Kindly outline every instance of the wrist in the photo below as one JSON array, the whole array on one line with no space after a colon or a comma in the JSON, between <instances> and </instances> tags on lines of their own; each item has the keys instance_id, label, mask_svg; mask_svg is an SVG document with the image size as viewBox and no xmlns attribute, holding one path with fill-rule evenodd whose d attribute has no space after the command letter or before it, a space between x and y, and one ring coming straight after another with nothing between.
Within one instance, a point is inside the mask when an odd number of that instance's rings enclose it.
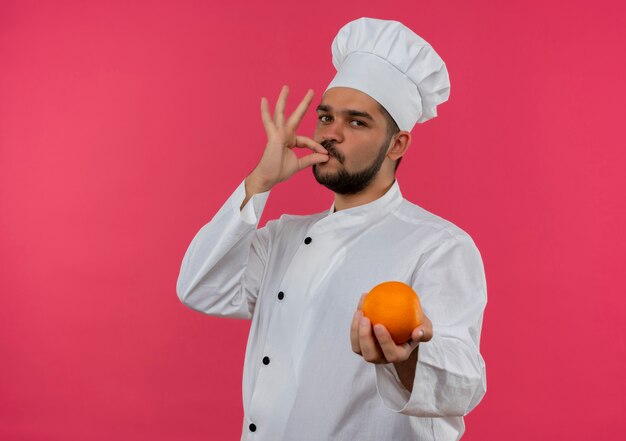
<instances>
[{"instance_id":1,"label":"wrist","mask_svg":"<svg viewBox=\"0 0 626 441\"><path fill-rule=\"evenodd\" d=\"M401 382L407 390L411 392L413 388L413 383L417 365L418 358L418 354L419 346L413 350L408 359L402 362L394 363L394 366Z\"/></svg>"},{"instance_id":2,"label":"wrist","mask_svg":"<svg viewBox=\"0 0 626 441\"><path fill-rule=\"evenodd\" d=\"M272 184L256 176L253 171L245 180L246 193L250 196L268 191L272 188Z\"/></svg>"}]
</instances>

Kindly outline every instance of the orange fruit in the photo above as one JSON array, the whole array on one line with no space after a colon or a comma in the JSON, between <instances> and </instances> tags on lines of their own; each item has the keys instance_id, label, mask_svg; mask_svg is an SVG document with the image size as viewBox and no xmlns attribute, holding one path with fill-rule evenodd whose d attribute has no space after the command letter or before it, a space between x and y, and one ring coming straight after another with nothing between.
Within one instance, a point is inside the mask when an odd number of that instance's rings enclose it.
<instances>
[{"instance_id":1,"label":"orange fruit","mask_svg":"<svg viewBox=\"0 0 626 441\"><path fill-rule=\"evenodd\" d=\"M375 286L364 298L362 306L362 313L371 321L372 325L381 324L389 331L395 343L400 344L404 343L410 339L411 332L423 322L423 315L420 302L418 296L411 286L401 282L395 281L388 281Z\"/></svg>"}]
</instances>

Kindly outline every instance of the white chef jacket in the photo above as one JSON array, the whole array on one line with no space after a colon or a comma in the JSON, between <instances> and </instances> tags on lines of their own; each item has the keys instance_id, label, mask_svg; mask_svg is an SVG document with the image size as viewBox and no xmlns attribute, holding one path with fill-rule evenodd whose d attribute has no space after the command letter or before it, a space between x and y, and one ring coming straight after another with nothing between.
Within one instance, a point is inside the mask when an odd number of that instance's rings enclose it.
<instances>
[{"instance_id":1,"label":"white chef jacket","mask_svg":"<svg viewBox=\"0 0 626 441\"><path fill-rule=\"evenodd\" d=\"M177 284L178 297L185 305L209 315L252 319L244 364L243 391L244 420L241 440L285 441L458 440L464 432L463 416L476 406L486 392L485 364L478 349L486 300L486 284L481 256L470 236L455 225L402 198L397 180L384 196L368 204L334 212L334 203L329 211L307 216L284 215L258 229L258 223L270 192L254 195L240 211L246 193L244 180L208 224L200 229L184 256ZM412 393L403 387L392 364L370 364L350 349L350 325L361 294L382 282L392 280L402 281L412 286L420 297L423 310L433 323L434 338L420 345Z\"/></svg>"}]
</instances>

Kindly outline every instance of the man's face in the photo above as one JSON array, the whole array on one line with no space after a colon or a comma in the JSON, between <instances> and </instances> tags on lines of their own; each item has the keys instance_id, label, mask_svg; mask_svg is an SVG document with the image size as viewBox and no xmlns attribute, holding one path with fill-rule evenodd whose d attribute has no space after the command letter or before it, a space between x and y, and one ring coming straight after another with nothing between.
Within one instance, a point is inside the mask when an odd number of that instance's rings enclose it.
<instances>
[{"instance_id":1,"label":"man's face","mask_svg":"<svg viewBox=\"0 0 626 441\"><path fill-rule=\"evenodd\" d=\"M330 158L327 162L314 165L312 169L317 181L336 193L343 194L355 194L367 187L379 171L385 159L389 143L387 136L387 122L376 101L366 94L351 88L338 87L327 90L317 110L318 120L314 136L315 140L328 150Z\"/></svg>"}]
</instances>

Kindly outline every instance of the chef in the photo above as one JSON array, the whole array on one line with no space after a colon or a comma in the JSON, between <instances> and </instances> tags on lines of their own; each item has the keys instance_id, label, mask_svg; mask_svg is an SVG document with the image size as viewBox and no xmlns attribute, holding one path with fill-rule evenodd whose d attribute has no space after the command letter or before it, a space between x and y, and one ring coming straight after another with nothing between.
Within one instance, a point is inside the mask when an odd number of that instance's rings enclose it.
<instances>
[{"instance_id":1,"label":"chef","mask_svg":"<svg viewBox=\"0 0 626 441\"><path fill-rule=\"evenodd\" d=\"M486 391L485 364L478 348L486 299L486 283L481 256L470 236L454 224L404 199L394 174L410 144L412 127L437 116L437 106L449 98L450 85L446 65L428 42L397 21L362 18L344 25L332 44L333 65L338 69L316 108L318 120L312 139L296 132L312 102L314 93L308 92L291 115L284 115L289 88L283 87L272 113L267 99L261 99L261 114L268 140L258 164L226 200L214 217L197 232L184 256L177 285L178 296L185 305L209 315L250 319L251 325L244 363L242 440L353 440L458 440L464 432L464 417L479 403ZM383 325L373 326L360 310L362 295L379 283L394 280L409 283L419 295L426 318L405 344L396 345ZM334 201L328 211L305 216L283 215L258 229L258 223L273 186L310 167L317 181L334 192ZM307 149L309 153L299 158L292 149Z\"/></svg>"}]
</instances>

